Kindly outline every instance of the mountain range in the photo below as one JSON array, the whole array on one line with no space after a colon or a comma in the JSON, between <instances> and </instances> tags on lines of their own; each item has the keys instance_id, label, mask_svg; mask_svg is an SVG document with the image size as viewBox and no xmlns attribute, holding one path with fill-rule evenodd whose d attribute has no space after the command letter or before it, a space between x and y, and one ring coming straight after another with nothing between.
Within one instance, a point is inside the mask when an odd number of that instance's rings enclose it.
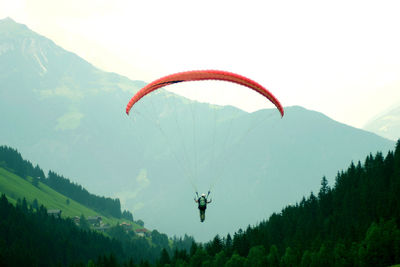
<instances>
[{"instance_id":1,"label":"mountain range","mask_svg":"<svg viewBox=\"0 0 400 267\"><path fill-rule=\"evenodd\" d=\"M117 74L102 71L76 55L63 49L50 40L7 18L0 22L0 143L17 149L29 160L41 166L58 172L95 193L119 198L124 208L133 212L134 219L144 219L147 228L155 228L170 235L182 235L186 233L201 241L208 240L217 234L224 235L258 222L312 191L317 192L323 175L332 184L338 171L347 168L350 162L364 159L368 154L380 151L384 153L394 148L394 142L370 132L339 123L321 113L298 106L285 107L285 116L281 119L277 110L269 109L248 113L231 106L217 106L189 100L165 90L146 96L129 117L125 114L125 106L134 93L146 84L138 78L135 82ZM206 193L211 187L213 201L207 210L205 223L200 223L197 209L193 200L195 190Z\"/></svg>"}]
</instances>

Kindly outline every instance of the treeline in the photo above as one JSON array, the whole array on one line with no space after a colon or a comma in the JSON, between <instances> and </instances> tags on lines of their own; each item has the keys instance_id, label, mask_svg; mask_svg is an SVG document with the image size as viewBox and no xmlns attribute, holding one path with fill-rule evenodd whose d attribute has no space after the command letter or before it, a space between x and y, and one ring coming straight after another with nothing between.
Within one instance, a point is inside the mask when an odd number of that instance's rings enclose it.
<instances>
[{"instance_id":1,"label":"treeline","mask_svg":"<svg viewBox=\"0 0 400 267\"><path fill-rule=\"evenodd\" d=\"M169 255L163 253L158 265L181 266L389 266L400 262L400 139L394 152L389 152L385 157L380 153L368 156L364 163L351 164L347 170L338 173L333 188L329 186L326 177L322 178L321 187L317 195L312 193L295 205L288 206L279 213L272 214L269 219L253 227L248 227L245 231L240 230L233 235L222 238L217 236L211 241L205 244L193 244L189 255L183 251Z\"/></svg>"},{"instance_id":2,"label":"treeline","mask_svg":"<svg viewBox=\"0 0 400 267\"><path fill-rule=\"evenodd\" d=\"M82 204L106 215L109 215L118 218L122 218L121 207L119 199L115 199L97 196L88 192L87 190L80 185L73 183L68 179L49 170L48 174L47 179L41 180L46 184L58 192Z\"/></svg>"},{"instance_id":3,"label":"treeline","mask_svg":"<svg viewBox=\"0 0 400 267\"><path fill-rule=\"evenodd\" d=\"M33 178L44 179L45 177L43 170L37 165L34 167L31 162L23 159L20 153L16 150L10 147L4 146L0 146L0 167L4 167L23 178L30 176Z\"/></svg>"},{"instance_id":4,"label":"treeline","mask_svg":"<svg viewBox=\"0 0 400 267\"><path fill-rule=\"evenodd\" d=\"M58 192L98 212L118 218L122 218L133 221L133 215L128 211L121 212L121 207L119 199L115 199L97 196L88 192L85 188L50 170L46 178L42 169L38 165L34 166L31 162L24 160L19 152L12 148L5 146L0 146L0 167L4 167L21 177L26 179L29 176L33 178L32 183L36 186L38 186L38 181L42 182Z\"/></svg>"},{"instance_id":5,"label":"treeline","mask_svg":"<svg viewBox=\"0 0 400 267\"><path fill-rule=\"evenodd\" d=\"M110 264L117 267L120 263L129 266L141 265L146 266L156 262L160 255L162 250L171 251L166 235L155 232L149 238L137 236L132 230L128 232L120 226L116 226L109 229L106 235L93 231L81 229L70 219L56 218L48 214L46 208L41 205L36 209L24 199L17 202L16 207L9 203L4 193L0 198L0 266L67 266L76 265L80 266Z\"/></svg>"}]
</instances>

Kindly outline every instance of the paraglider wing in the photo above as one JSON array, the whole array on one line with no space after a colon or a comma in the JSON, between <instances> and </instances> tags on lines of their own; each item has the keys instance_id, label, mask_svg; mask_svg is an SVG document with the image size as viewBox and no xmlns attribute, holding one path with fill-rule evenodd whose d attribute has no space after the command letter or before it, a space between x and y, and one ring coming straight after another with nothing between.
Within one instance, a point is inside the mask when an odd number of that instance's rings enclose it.
<instances>
[{"instance_id":1,"label":"paraglider wing","mask_svg":"<svg viewBox=\"0 0 400 267\"><path fill-rule=\"evenodd\" d=\"M128 115L133 105L138 102L141 98L157 89L173 84L181 82L189 81L212 80L216 80L227 81L239 84L247 87L259 93L268 99L276 106L280 113L283 118L284 113L283 108L277 98L265 88L256 82L250 79L240 75L233 73L224 71L216 70L198 70L196 71L189 71L172 74L161 78L154 81L150 83L137 92L131 99L128 104L126 108L126 112Z\"/></svg>"}]
</instances>

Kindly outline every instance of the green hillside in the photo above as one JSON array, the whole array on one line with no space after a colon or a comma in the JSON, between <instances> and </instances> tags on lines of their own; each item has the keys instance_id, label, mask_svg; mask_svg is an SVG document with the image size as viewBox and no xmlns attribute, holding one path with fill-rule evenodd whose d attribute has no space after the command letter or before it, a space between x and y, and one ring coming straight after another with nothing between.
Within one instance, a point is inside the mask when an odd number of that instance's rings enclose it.
<instances>
[{"instance_id":1,"label":"green hillside","mask_svg":"<svg viewBox=\"0 0 400 267\"><path fill-rule=\"evenodd\" d=\"M122 222L123 220L103 215L89 208L57 192L43 183L39 182L37 187L32 184L32 178L30 177L26 180L1 167L0 168L0 192L5 194L10 202L14 204L20 199L25 198L30 205L36 198L40 206L43 205L48 209L58 209L62 211L62 217L70 217L79 216L83 214L86 218L90 216L102 216L103 222L112 225ZM133 224L134 229L141 228L138 224Z\"/></svg>"}]
</instances>

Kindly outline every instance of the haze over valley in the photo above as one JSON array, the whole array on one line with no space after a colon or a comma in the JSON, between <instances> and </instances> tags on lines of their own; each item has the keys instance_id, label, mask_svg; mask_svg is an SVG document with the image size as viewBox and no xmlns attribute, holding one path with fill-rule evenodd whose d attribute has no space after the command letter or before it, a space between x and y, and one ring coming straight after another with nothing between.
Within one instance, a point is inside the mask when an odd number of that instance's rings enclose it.
<instances>
[{"instance_id":1,"label":"haze over valley","mask_svg":"<svg viewBox=\"0 0 400 267\"><path fill-rule=\"evenodd\" d=\"M281 119L277 110L271 108L249 113L232 106L218 106L187 99L169 91L162 90L146 97L130 117L125 114L125 106L134 93L146 84L141 79L131 80L118 74L102 71L76 55L63 49L50 40L32 31L26 26L7 18L0 21L0 124L0 144L16 148L27 158L45 168L58 172L97 194L119 198L124 209L131 211L136 219L142 219L150 229L157 229L171 236L193 235L198 241L208 241L217 234L225 235L258 223L287 205L296 203L305 195L319 190L321 178L325 176L332 186L338 171L347 168L350 162L363 161L369 153L381 152L385 154L394 147L398 128L399 114L394 107L389 123L388 116L383 116L365 127L375 133L340 123L317 111L298 106L285 107L285 116ZM213 202L207 210L207 221L201 225L193 198L195 189L206 193L211 187ZM217 90L220 82L210 84Z\"/></svg>"}]
</instances>

